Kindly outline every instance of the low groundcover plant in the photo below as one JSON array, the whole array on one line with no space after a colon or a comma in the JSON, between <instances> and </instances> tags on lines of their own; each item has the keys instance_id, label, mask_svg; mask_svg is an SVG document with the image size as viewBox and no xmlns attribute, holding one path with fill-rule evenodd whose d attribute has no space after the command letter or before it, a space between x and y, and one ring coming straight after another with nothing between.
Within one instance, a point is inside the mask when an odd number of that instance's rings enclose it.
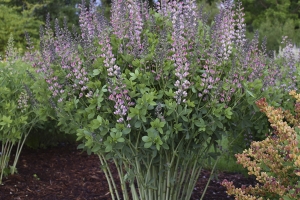
<instances>
[{"instance_id":1,"label":"low groundcover plant","mask_svg":"<svg viewBox=\"0 0 300 200\"><path fill-rule=\"evenodd\" d=\"M235 199L241 200L260 199L282 199L286 200L291 199L300 199L300 157L299 144L300 122L300 95L293 90L290 94L296 101L294 115L288 110L284 110L280 108L275 108L267 104L265 97L256 102L261 111L266 114L273 129L273 131L265 140L257 142L252 142L251 147L240 154L236 155L238 163L242 164L245 169L247 167L249 175L254 175L259 183L254 186L235 188L232 182L225 180L221 183L227 188L227 193L230 195L235 195Z\"/></svg>"}]
</instances>

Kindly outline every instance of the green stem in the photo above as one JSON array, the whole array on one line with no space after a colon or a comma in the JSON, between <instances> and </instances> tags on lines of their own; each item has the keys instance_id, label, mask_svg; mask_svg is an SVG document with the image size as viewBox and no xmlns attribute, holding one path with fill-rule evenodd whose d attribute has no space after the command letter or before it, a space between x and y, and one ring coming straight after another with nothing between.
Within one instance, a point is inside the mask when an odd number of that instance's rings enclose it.
<instances>
[{"instance_id":1,"label":"green stem","mask_svg":"<svg viewBox=\"0 0 300 200\"><path fill-rule=\"evenodd\" d=\"M175 166L174 171L174 173L173 180L177 181L178 177L180 176L180 172L178 172L178 168L179 162L180 159L177 157ZM172 187L171 192L170 191L171 195L170 198L173 199L175 198L176 200L177 198L176 194L177 188L181 187L175 186L177 187Z\"/></svg>"},{"instance_id":2,"label":"green stem","mask_svg":"<svg viewBox=\"0 0 300 200\"><path fill-rule=\"evenodd\" d=\"M160 156L159 169L158 173L160 174L158 180L158 199L160 200L162 196L162 189L163 183L162 174L161 174L163 169L162 168L162 156Z\"/></svg>"},{"instance_id":3,"label":"green stem","mask_svg":"<svg viewBox=\"0 0 300 200\"><path fill-rule=\"evenodd\" d=\"M2 184L2 180L5 167L6 152L3 150L6 149L7 143L10 141L7 141L3 144L2 145L1 149L0 162L1 173L0 176L0 184Z\"/></svg>"},{"instance_id":4,"label":"green stem","mask_svg":"<svg viewBox=\"0 0 300 200\"><path fill-rule=\"evenodd\" d=\"M102 155L98 154L99 160L100 158L101 165L105 167L103 170L109 186L109 190L111 194L112 200L116 200L115 199L114 191L115 193L116 191L117 199L120 200L117 189L116 189L113 178L111 175L109 168L105 159Z\"/></svg>"},{"instance_id":5,"label":"green stem","mask_svg":"<svg viewBox=\"0 0 300 200\"><path fill-rule=\"evenodd\" d=\"M145 184L150 182L152 178L153 179L155 178L155 174L153 172L155 169L155 168L156 167L152 166L153 158L154 158L153 156L150 160L150 163L149 160L149 154L147 157L147 163L149 163L149 166L148 168L147 166L147 170L145 178ZM153 195L153 191L151 186L150 188L148 185L147 189L148 191L148 195L149 196L145 195L147 198L145 199L153 200L152 193ZM152 174L151 172L152 171Z\"/></svg>"},{"instance_id":6,"label":"green stem","mask_svg":"<svg viewBox=\"0 0 300 200\"><path fill-rule=\"evenodd\" d=\"M202 167L200 167L197 169L197 173L193 180L193 186L195 186L200 175L202 170ZM191 197L193 190L190 190L190 194L189 195L188 193L189 197Z\"/></svg>"},{"instance_id":7,"label":"green stem","mask_svg":"<svg viewBox=\"0 0 300 200\"><path fill-rule=\"evenodd\" d=\"M116 159L114 158L113 160L118 172L119 177L121 185L121 188L124 200L129 200L129 196L128 196L126 184L123 179L124 175L122 167L122 164L120 167Z\"/></svg>"},{"instance_id":8,"label":"green stem","mask_svg":"<svg viewBox=\"0 0 300 200\"><path fill-rule=\"evenodd\" d=\"M4 145L2 143L2 147L1 154L2 152L0 159L1 157L0 162L1 160L0 164L1 170L0 180L0 184L2 184L2 180L5 168L7 167L11 152L13 145L13 143L11 141L7 140Z\"/></svg>"},{"instance_id":9,"label":"green stem","mask_svg":"<svg viewBox=\"0 0 300 200\"><path fill-rule=\"evenodd\" d=\"M22 149L29 134L36 123L38 121L35 121L38 117L37 117L33 120L34 122L32 124L27 132L27 133L24 134L24 137L22 141L21 139L18 143L18 144L15 157L14 160L12 168L12 170L11 174L14 174L15 172L17 163L19 159L19 157L21 153Z\"/></svg>"},{"instance_id":10,"label":"green stem","mask_svg":"<svg viewBox=\"0 0 300 200\"><path fill-rule=\"evenodd\" d=\"M192 170L192 172L190 174L190 179L188 181L188 185L186 191L185 189L186 194L185 199L188 200L190 199L193 189L195 181L193 180L197 180L198 176L197 178L198 171L197 171L198 169L197 164L198 164L197 160L198 162L198 157L196 157L196 161L195 159L193 167Z\"/></svg>"},{"instance_id":11,"label":"green stem","mask_svg":"<svg viewBox=\"0 0 300 200\"><path fill-rule=\"evenodd\" d=\"M169 200L170 183L170 176L171 162L169 159L169 157L166 151L165 151L167 163L167 188L165 200Z\"/></svg>"},{"instance_id":12,"label":"green stem","mask_svg":"<svg viewBox=\"0 0 300 200\"><path fill-rule=\"evenodd\" d=\"M131 190L131 192L133 200L139 200L138 193L137 195L136 189L134 185L134 184L133 182L130 186Z\"/></svg>"},{"instance_id":13,"label":"green stem","mask_svg":"<svg viewBox=\"0 0 300 200\"><path fill-rule=\"evenodd\" d=\"M188 183L186 182L190 179L190 175L191 173L189 171L189 162L185 163L183 164L185 164L184 168L184 172L181 180L181 184L179 185L182 185L180 190L181 194L179 196L181 197L179 198L180 200L184 199L185 193L185 192L187 188Z\"/></svg>"},{"instance_id":14,"label":"green stem","mask_svg":"<svg viewBox=\"0 0 300 200\"><path fill-rule=\"evenodd\" d=\"M109 166L106 160L104 158L105 165L107 166L107 170L109 175L111 179L112 184L118 200L120 200L120 199L117 188L115 183L114 178L112 174Z\"/></svg>"},{"instance_id":15,"label":"green stem","mask_svg":"<svg viewBox=\"0 0 300 200\"><path fill-rule=\"evenodd\" d=\"M220 158L220 156L219 156L216 161L214 165L212 170L211 171L211 175L210 173L209 179L206 185L204 190L200 199L201 200L203 199L209 184L213 173L218 162Z\"/></svg>"},{"instance_id":16,"label":"green stem","mask_svg":"<svg viewBox=\"0 0 300 200\"><path fill-rule=\"evenodd\" d=\"M143 200L145 200L145 195L144 191L145 193L144 189L141 189L142 186L143 188L143 181L141 179L142 173L141 169L140 162L137 157L138 156L135 156L135 160L136 172L136 179L138 187L139 195L140 193L140 198ZM137 193L135 188L134 187L134 192ZM138 200L138 196L137 199L134 200ZM132 185L134 186L133 182Z\"/></svg>"}]
</instances>

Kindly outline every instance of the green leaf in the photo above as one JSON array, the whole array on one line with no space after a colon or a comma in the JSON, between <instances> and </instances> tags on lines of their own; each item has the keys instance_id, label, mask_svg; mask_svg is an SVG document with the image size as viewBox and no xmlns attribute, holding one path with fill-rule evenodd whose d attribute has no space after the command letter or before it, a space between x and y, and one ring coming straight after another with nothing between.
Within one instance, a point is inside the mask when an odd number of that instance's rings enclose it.
<instances>
[{"instance_id":1,"label":"green leaf","mask_svg":"<svg viewBox=\"0 0 300 200\"><path fill-rule=\"evenodd\" d=\"M152 146L152 142L148 142L144 144L144 148L150 148Z\"/></svg>"},{"instance_id":2,"label":"green leaf","mask_svg":"<svg viewBox=\"0 0 300 200\"><path fill-rule=\"evenodd\" d=\"M223 89L227 91L228 90L230 89L229 83L224 83L222 86Z\"/></svg>"},{"instance_id":3,"label":"green leaf","mask_svg":"<svg viewBox=\"0 0 300 200\"><path fill-rule=\"evenodd\" d=\"M105 149L105 152L111 152L112 150L112 146L111 145L107 145Z\"/></svg>"},{"instance_id":4,"label":"green leaf","mask_svg":"<svg viewBox=\"0 0 300 200\"><path fill-rule=\"evenodd\" d=\"M126 128L124 129L123 129L122 133L125 134L129 134L131 132L131 128Z\"/></svg>"},{"instance_id":5,"label":"green leaf","mask_svg":"<svg viewBox=\"0 0 300 200\"><path fill-rule=\"evenodd\" d=\"M160 146L157 142L156 147L156 148L159 152L160 149Z\"/></svg>"},{"instance_id":6,"label":"green leaf","mask_svg":"<svg viewBox=\"0 0 300 200\"><path fill-rule=\"evenodd\" d=\"M178 132L183 130L182 127L182 123L178 123L180 124L174 124L174 129L177 134Z\"/></svg>"},{"instance_id":7,"label":"green leaf","mask_svg":"<svg viewBox=\"0 0 300 200\"><path fill-rule=\"evenodd\" d=\"M98 69L94 69L93 71L93 75L96 76L100 74L100 70Z\"/></svg>"},{"instance_id":8,"label":"green leaf","mask_svg":"<svg viewBox=\"0 0 300 200\"><path fill-rule=\"evenodd\" d=\"M118 138L117 141L120 142L124 142L126 140L123 138Z\"/></svg>"},{"instance_id":9,"label":"green leaf","mask_svg":"<svg viewBox=\"0 0 300 200\"><path fill-rule=\"evenodd\" d=\"M95 112L93 112L88 115L88 119L90 119L94 118L95 114Z\"/></svg>"},{"instance_id":10,"label":"green leaf","mask_svg":"<svg viewBox=\"0 0 300 200\"><path fill-rule=\"evenodd\" d=\"M165 143L164 144L163 142L162 147L167 150L169 149L169 146Z\"/></svg>"},{"instance_id":11,"label":"green leaf","mask_svg":"<svg viewBox=\"0 0 300 200\"><path fill-rule=\"evenodd\" d=\"M3 122L1 122L1 125L6 125L10 126L11 122L12 124L11 116L6 117L8 116L3 116L2 119Z\"/></svg>"},{"instance_id":12,"label":"green leaf","mask_svg":"<svg viewBox=\"0 0 300 200\"><path fill-rule=\"evenodd\" d=\"M175 94L174 93L171 88L170 90L169 88L169 91L165 91L165 94L170 97L174 97Z\"/></svg>"},{"instance_id":13,"label":"green leaf","mask_svg":"<svg viewBox=\"0 0 300 200\"><path fill-rule=\"evenodd\" d=\"M122 132L117 132L116 134L116 138L120 138L122 136Z\"/></svg>"},{"instance_id":14,"label":"green leaf","mask_svg":"<svg viewBox=\"0 0 300 200\"><path fill-rule=\"evenodd\" d=\"M283 200L294 200L294 199L288 196L283 196Z\"/></svg>"},{"instance_id":15,"label":"green leaf","mask_svg":"<svg viewBox=\"0 0 300 200\"><path fill-rule=\"evenodd\" d=\"M201 118L199 120L195 120L194 123L197 127L204 128L206 127L205 121Z\"/></svg>"},{"instance_id":16,"label":"green leaf","mask_svg":"<svg viewBox=\"0 0 300 200\"><path fill-rule=\"evenodd\" d=\"M152 139L147 136L143 136L142 139L145 143L148 142L152 141L150 140Z\"/></svg>"},{"instance_id":17,"label":"green leaf","mask_svg":"<svg viewBox=\"0 0 300 200\"><path fill-rule=\"evenodd\" d=\"M136 59L132 61L132 65L135 67L140 67L141 66L140 61L141 60Z\"/></svg>"},{"instance_id":18,"label":"green leaf","mask_svg":"<svg viewBox=\"0 0 300 200\"><path fill-rule=\"evenodd\" d=\"M254 98L256 98L254 94L248 90L246 88L246 92L251 96Z\"/></svg>"},{"instance_id":19,"label":"green leaf","mask_svg":"<svg viewBox=\"0 0 300 200\"><path fill-rule=\"evenodd\" d=\"M141 123L141 121L137 121L135 124L135 128L140 128L141 126L142 121Z\"/></svg>"},{"instance_id":20,"label":"green leaf","mask_svg":"<svg viewBox=\"0 0 300 200\"><path fill-rule=\"evenodd\" d=\"M188 122L189 121L187 117L183 116L180 117L186 122Z\"/></svg>"},{"instance_id":21,"label":"green leaf","mask_svg":"<svg viewBox=\"0 0 300 200\"><path fill-rule=\"evenodd\" d=\"M93 147L91 150L94 154L95 153L99 151L100 150L100 146L98 145L94 146Z\"/></svg>"},{"instance_id":22,"label":"green leaf","mask_svg":"<svg viewBox=\"0 0 300 200\"><path fill-rule=\"evenodd\" d=\"M219 121L215 121L216 125L220 128L223 128L223 124Z\"/></svg>"},{"instance_id":23,"label":"green leaf","mask_svg":"<svg viewBox=\"0 0 300 200\"><path fill-rule=\"evenodd\" d=\"M231 110L231 107L229 107L225 109L225 114L226 118L231 119L232 114L233 114Z\"/></svg>"},{"instance_id":24,"label":"green leaf","mask_svg":"<svg viewBox=\"0 0 300 200\"><path fill-rule=\"evenodd\" d=\"M187 102L186 102L189 107L195 107L195 105L194 101L187 100Z\"/></svg>"},{"instance_id":25,"label":"green leaf","mask_svg":"<svg viewBox=\"0 0 300 200\"><path fill-rule=\"evenodd\" d=\"M75 97L74 100L74 104L76 109L77 109L77 105L79 101L80 100Z\"/></svg>"},{"instance_id":26,"label":"green leaf","mask_svg":"<svg viewBox=\"0 0 300 200\"><path fill-rule=\"evenodd\" d=\"M145 116L141 116L141 118L143 122L147 122L147 120Z\"/></svg>"},{"instance_id":27,"label":"green leaf","mask_svg":"<svg viewBox=\"0 0 300 200\"><path fill-rule=\"evenodd\" d=\"M77 147L77 149L84 149L85 147L85 145L83 144L79 144Z\"/></svg>"},{"instance_id":28,"label":"green leaf","mask_svg":"<svg viewBox=\"0 0 300 200\"><path fill-rule=\"evenodd\" d=\"M110 132L110 136L113 138L116 138L116 136L115 132Z\"/></svg>"}]
</instances>

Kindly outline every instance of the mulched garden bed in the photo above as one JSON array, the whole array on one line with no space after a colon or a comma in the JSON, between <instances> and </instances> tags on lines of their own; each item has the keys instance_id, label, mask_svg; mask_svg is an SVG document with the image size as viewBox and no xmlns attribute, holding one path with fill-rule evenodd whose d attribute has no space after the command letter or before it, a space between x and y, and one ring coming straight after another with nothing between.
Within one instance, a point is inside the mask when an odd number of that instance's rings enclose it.
<instances>
[{"instance_id":1,"label":"mulched garden bed","mask_svg":"<svg viewBox=\"0 0 300 200\"><path fill-rule=\"evenodd\" d=\"M76 145L66 145L56 147L36 150L25 147L22 152L17 166L18 170L18 174L9 176L3 179L3 185L0 185L0 200L59 200L91 200L95 199L106 200L111 200L105 177L99 166L100 164L97 156L93 155L89 156L86 153L76 149ZM211 200L235 199L226 195L225 188L219 184L224 179L234 182L236 186L255 184L255 179L251 177L245 178L242 174L221 172L218 176L218 179L212 180L209 186L204 199ZM203 171L194 190L191 200L196 200L200 198L209 176L210 171Z\"/></svg>"}]
</instances>

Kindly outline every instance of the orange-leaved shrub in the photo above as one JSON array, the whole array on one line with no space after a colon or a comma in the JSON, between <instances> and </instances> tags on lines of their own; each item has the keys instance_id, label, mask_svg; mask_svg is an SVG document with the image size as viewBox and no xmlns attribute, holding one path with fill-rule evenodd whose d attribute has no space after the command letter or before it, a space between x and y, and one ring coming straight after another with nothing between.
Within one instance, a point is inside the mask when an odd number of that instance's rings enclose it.
<instances>
[{"instance_id":1,"label":"orange-leaved shrub","mask_svg":"<svg viewBox=\"0 0 300 200\"><path fill-rule=\"evenodd\" d=\"M226 187L228 195L234 195L236 199L241 200L268 199L272 200L277 199L291 200L292 199L300 199L300 160L299 143L300 123L300 95L293 91L289 94L296 99L295 108L294 113L280 108L275 108L267 104L265 97L259 100L255 103L267 117L273 130L269 136L265 140L252 142L250 148L244 151L240 154L236 154L237 162L247 169L249 175L254 175L258 183L254 186L243 186L240 188L236 188L233 183L225 180L221 184Z\"/></svg>"}]
</instances>

